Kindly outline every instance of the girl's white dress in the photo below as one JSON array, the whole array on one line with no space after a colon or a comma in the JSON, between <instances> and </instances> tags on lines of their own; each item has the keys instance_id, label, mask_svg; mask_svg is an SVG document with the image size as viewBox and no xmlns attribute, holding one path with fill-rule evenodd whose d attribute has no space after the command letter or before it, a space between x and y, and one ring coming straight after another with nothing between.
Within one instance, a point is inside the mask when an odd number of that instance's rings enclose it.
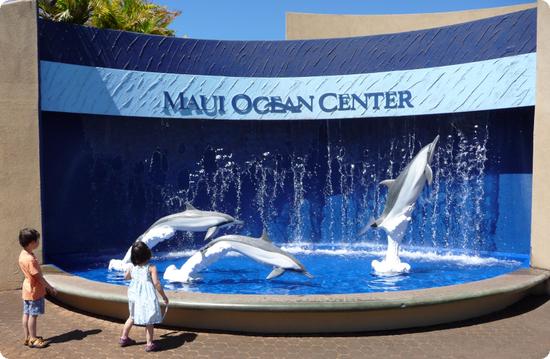
<instances>
[{"instance_id":1,"label":"girl's white dress","mask_svg":"<svg viewBox=\"0 0 550 359\"><path fill-rule=\"evenodd\" d=\"M128 290L128 295L130 316L136 325L147 325L161 323L162 321L162 316L159 303L149 270L149 265L142 266L134 266L131 271L131 276L132 278Z\"/></svg>"}]
</instances>

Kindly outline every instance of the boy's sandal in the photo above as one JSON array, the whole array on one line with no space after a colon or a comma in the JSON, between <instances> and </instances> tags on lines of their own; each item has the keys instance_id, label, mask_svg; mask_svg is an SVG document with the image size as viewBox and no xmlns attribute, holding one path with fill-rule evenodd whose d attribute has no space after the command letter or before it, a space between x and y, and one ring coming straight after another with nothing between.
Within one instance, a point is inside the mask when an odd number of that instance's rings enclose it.
<instances>
[{"instance_id":1,"label":"boy's sandal","mask_svg":"<svg viewBox=\"0 0 550 359\"><path fill-rule=\"evenodd\" d=\"M29 347L34 348L43 348L47 346L48 346L48 342L44 341L42 337L36 337L38 338L30 339L29 342Z\"/></svg>"},{"instance_id":2,"label":"boy's sandal","mask_svg":"<svg viewBox=\"0 0 550 359\"><path fill-rule=\"evenodd\" d=\"M24 340L23 345L26 346L30 346L31 339L29 338L31 337L28 337ZM44 338L40 336L39 336L40 337L36 337L42 339Z\"/></svg>"},{"instance_id":3,"label":"boy's sandal","mask_svg":"<svg viewBox=\"0 0 550 359\"><path fill-rule=\"evenodd\" d=\"M153 343L146 345L145 350L147 352L153 352L158 350L158 346L153 342Z\"/></svg>"}]
</instances>

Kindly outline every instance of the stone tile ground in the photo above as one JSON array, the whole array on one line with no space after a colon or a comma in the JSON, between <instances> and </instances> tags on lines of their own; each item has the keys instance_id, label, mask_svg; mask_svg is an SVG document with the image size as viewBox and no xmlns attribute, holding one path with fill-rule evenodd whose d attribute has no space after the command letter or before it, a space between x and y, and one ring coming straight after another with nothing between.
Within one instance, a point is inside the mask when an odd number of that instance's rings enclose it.
<instances>
[{"instance_id":1,"label":"stone tile ground","mask_svg":"<svg viewBox=\"0 0 550 359\"><path fill-rule=\"evenodd\" d=\"M477 319L451 325L445 325L421 329L344 335L308 336L283 336L243 335L224 333L211 333L168 328L156 329L155 334L163 351L155 353L144 353L144 333L142 328L134 328L132 335L140 344L125 348L118 348L117 341L122 327L121 323L101 318L87 316L47 301L46 313L39 321L39 334L50 340L52 345L44 349L31 349L21 345L21 303L19 291L0 292L0 353L8 359L21 358L139 358L143 357L182 358L288 358L296 359L317 358L479 358L544 358L550 353L550 297L529 297L502 312Z\"/></svg>"}]
</instances>

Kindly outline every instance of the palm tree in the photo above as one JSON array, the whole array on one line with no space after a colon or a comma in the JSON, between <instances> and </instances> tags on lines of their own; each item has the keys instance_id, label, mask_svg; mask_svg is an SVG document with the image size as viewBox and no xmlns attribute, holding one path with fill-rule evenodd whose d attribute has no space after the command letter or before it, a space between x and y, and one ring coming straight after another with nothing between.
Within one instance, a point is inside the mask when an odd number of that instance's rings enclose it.
<instances>
[{"instance_id":1,"label":"palm tree","mask_svg":"<svg viewBox=\"0 0 550 359\"><path fill-rule=\"evenodd\" d=\"M180 13L179 11L170 11L165 7L150 3L144 0L98 0L98 5L91 20L91 25L100 28L106 28L153 34L168 36L174 36L175 32L167 28L170 24Z\"/></svg>"},{"instance_id":2,"label":"palm tree","mask_svg":"<svg viewBox=\"0 0 550 359\"><path fill-rule=\"evenodd\" d=\"M61 22L67 22L84 25L88 25L100 28L105 28L169 36L174 36L175 32L167 28L171 23L180 13L179 11L170 11L165 7L151 3L146 0L39 0L39 16L49 20Z\"/></svg>"},{"instance_id":3,"label":"palm tree","mask_svg":"<svg viewBox=\"0 0 550 359\"><path fill-rule=\"evenodd\" d=\"M46 19L59 22L68 22L83 25L87 23L92 15L97 1L93 0L38 0L39 12L39 16Z\"/></svg>"}]
</instances>

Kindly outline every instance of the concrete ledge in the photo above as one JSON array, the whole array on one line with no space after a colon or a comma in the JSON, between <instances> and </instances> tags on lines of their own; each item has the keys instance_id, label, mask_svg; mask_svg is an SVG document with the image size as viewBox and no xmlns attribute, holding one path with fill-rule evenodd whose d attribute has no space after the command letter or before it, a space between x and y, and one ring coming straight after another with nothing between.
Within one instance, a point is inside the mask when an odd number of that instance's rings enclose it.
<instances>
[{"instance_id":1,"label":"concrete ledge","mask_svg":"<svg viewBox=\"0 0 550 359\"><path fill-rule=\"evenodd\" d=\"M398 329L427 326L468 319L500 310L516 302L540 286L545 285L550 275L547 270L525 269L491 279L459 285L410 291L338 295L285 296L277 295L226 295L167 291L170 301L168 314L163 324L192 329L263 333L327 333ZM72 307L91 313L125 320L128 315L126 287L91 281L66 273L51 265L43 266L45 277L59 291L56 299Z\"/></svg>"}]
</instances>

